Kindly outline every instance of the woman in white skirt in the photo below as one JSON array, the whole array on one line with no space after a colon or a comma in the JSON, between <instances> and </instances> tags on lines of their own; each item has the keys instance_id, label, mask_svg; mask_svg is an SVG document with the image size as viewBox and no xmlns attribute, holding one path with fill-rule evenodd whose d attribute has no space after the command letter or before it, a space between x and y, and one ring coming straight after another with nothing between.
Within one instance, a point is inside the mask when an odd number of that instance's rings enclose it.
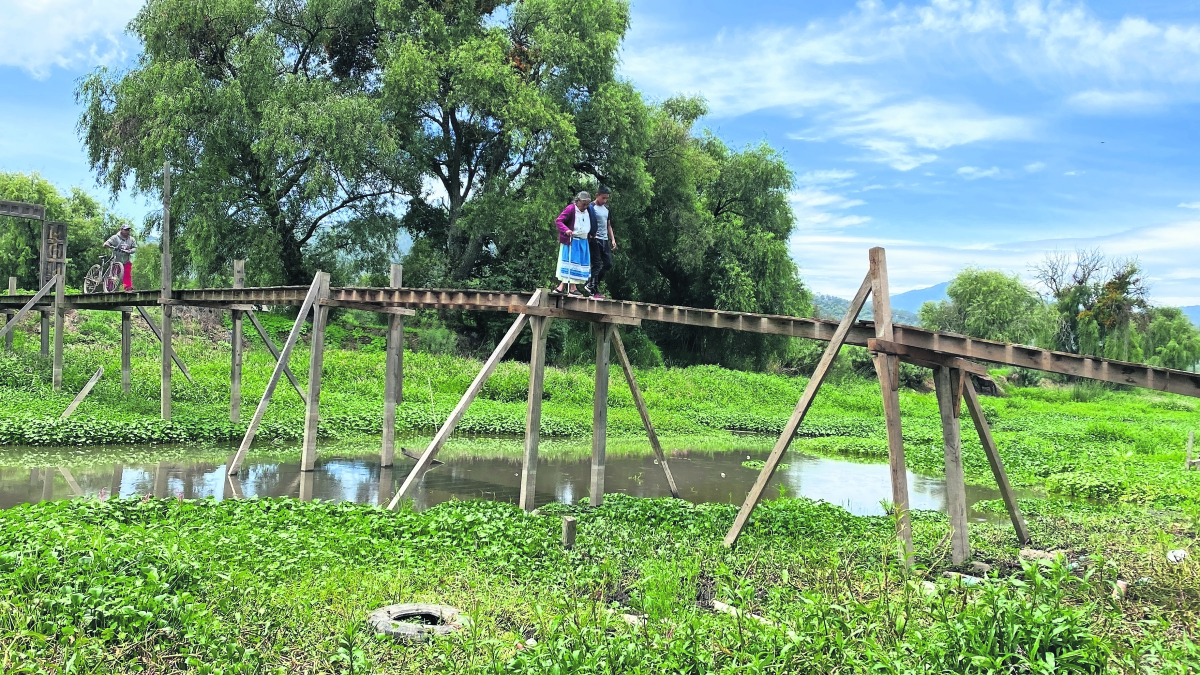
<instances>
[{"instance_id":1,"label":"woman in white skirt","mask_svg":"<svg viewBox=\"0 0 1200 675\"><path fill-rule=\"evenodd\" d=\"M570 295L580 296L585 295L577 289L589 280L591 272L591 262L589 244L589 239L594 235L597 219L590 205L591 195L585 191L577 194L573 203L568 205L557 218L556 222L559 233L560 249L556 275L560 282L554 292L561 293L565 291Z\"/></svg>"}]
</instances>

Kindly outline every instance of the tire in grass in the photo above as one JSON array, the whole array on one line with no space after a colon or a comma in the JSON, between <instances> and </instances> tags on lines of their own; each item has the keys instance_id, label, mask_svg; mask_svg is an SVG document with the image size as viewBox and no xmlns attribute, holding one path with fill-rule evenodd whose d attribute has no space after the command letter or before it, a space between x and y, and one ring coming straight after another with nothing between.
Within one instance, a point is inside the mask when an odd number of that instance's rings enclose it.
<instances>
[{"instance_id":1,"label":"tire in grass","mask_svg":"<svg viewBox=\"0 0 1200 675\"><path fill-rule=\"evenodd\" d=\"M387 635L399 641L414 643L425 641L433 637L443 637L469 626L469 618L456 608L444 605L420 603L406 603L386 606L373 611L368 618L368 623L376 633Z\"/></svg>"}]
</instances>

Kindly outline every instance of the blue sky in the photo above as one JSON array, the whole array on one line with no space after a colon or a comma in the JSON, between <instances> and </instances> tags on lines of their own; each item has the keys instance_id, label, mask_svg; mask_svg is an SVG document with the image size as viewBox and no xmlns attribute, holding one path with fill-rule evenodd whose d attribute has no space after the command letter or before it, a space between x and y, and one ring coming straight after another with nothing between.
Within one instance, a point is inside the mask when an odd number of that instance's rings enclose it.
<instances>
[{"instance_id":1,"label":"blue sky","mask_svg":"<svg viewBox=\"0 0 1200 675\"><path fill-rule=\"evenodd\" d=\"M634 1L632 29L622 53L622 72L654 99L685 92L706 96L711 112L703 123L737 146L764 140L783 150L799 179L792 198L799 228L789 245L807 283L819 292L849 295L866 270L866 250L873 245L887 246L893 292L936 284L969 263L1023 274L1050 250L1099 247L1112 256L1137 256L1147 270L1157 303L1200 305L1200 117L1200 2L1148 0L1140 2L882 2ZM141 3L128 0L18 0L0 16L0 89L0 170L37 170L61 185L79 184L96 191L73 129L78 112L71 95L75 80L97 64L126 64L138 48L121 31ZM140 197L122 196L116 209L137 218L148 208Z\"/></svg>"}]
</instances>

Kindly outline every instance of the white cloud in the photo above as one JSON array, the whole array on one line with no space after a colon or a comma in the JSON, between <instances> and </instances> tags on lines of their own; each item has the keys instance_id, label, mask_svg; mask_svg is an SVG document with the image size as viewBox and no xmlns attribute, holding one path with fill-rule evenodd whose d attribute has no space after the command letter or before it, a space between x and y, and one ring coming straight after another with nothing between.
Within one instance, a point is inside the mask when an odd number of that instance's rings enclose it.
<instances>
[{"instance_id":1,"label":"white cloud","mask_svg":"<svg viewBox=\"0 0 1200 675\"><path fill-rule=\"evenodd\" d=\"M1117 112L1142 112L1155 110L1162 107L1169 100L1165 93L1142 91L1107 91L1091 89L1071 95L1067 100L1070 105L1084 112L1103 114Z\"/></svg>"},{"instance_id":2,"label":"white cloud","mask_svg":"<svg viewBox=\"0 0 1200 675\"><path fill-rule=\"evenodd\" d=\"M1200 209L1200 201L1196 202L1190 202L1181 203L1177 206L1181 208L1194 209Z\"/></svg>"},{"instance_id":3,"label":"white cloud","mask_svg":"<svg viewBox=\"0 0 1200 675\"><path fill-rule=\"evenodd\" d=\"M9 0L0 13L0 33L5 37L0 42L0 65L21 67L37 78L47 77L53 67L91 67L123 60L129 51L131 43L123 34L124 28L142 6L141 0Z\"/></svg>"},{"instance_id":4,"label":"white cloud","mask_svg":"<svg viewBox=\"0 0 1200 675\"><path fill-rule=\"evenodd\" d=\"M1025 171L1029 173L1036 173L1041 171L1047 167L1043 162L1034 162L1024 166Z\"/></svg>"},{"instance_id":5,"label":"white cloud","mask_svg":"<svg viewBox=\"0 0 1200 675\"><path fill-rule=\"evenodd\" d=\"M1071 171L1067 171L1062 174L1065 176L1074 176L1083 174L1084 172Z\"/></svg>"},{"instance_id":6,"label":"white cloud","mask_svg":"<svg viewBox=\"0 0 1200 675\"><path fill-rule=\"evenodd\" d=\"M820 170L807 172L796 179L798 183L804 185L812 185L834 183L841 182L857 176L857 172L850 170L832 169L834 170Z\"/></svg>"},{"instance_id":7,"label":"white cloud","mask_svg":"<svg viewBox=\"0 0 1200 675\"><path fill-rule=\"evenodd\" d=\"M869 217L841 213L839 211L864 204L864 200L847 198L843 195L836 194L816 185L797 188L788 195L798 223L798 230L812 232L819 230L838 229L861 224L870 221Z\"/></svg>"},{"instance_id":8,"label":"white cloud","mask_svg":"<svg viewBox=\"0 0 1200 675\"><path fill-rule=\"evenodd\" d=\"M988 177L997 177L1000 173L999 168L994 166L986 170L971 166L965 166L959 168L956 173L968 180L973 180Z\"/></svg>"}]
</instances>

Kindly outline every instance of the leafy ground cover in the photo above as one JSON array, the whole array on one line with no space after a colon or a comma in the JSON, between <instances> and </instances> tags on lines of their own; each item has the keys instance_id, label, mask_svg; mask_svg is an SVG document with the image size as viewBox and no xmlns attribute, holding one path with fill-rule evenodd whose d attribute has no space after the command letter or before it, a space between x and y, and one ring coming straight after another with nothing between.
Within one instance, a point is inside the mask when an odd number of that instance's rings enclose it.
<instances>
[{"instance_id":1,"label":"leafy ground cover","mask_svg":"<svg viewBox=\"0 0 1200 675\"><path fill-rule=\"evenodd\" d=\"M1193 641L1198 592L1196 556L1176 565L1166 562L1166 549L1192 546L1196 524L1171 514L1099 509L1083 514L1055 507L1031 508L1030 525L1040 547L1065 551L1055 563L1021 561L1011 529L987 524L972 528L976 558L992 565L988 581L968 586L948 578L945 516L925 511L913 514L918 554L910 571L897 563L888 517L853 517L838 507L799 498L765 503L738 546L728 551L719 541L734 516L734 506L612 496L600 507L554 505L532 515L498 502L450 502L422 512L389 512L374 507L290 500L202 501L137 499L46 502L0 512L0 671L16 673L54 672L717 673L832 672L856 673L1141 672L1186 673L1200 667L1200 652ZM372 637L364 621L370 609L397 602L438 602L460 607L473 618L472 628L447 639L412 647ZM560 514L579 519L577 547L566 551L559 542ZM1123 601L1112 597L1117 579L1133 581ZM716 611L714 601L734 606L740 616Z\"/></svg>"}]
</instances>

